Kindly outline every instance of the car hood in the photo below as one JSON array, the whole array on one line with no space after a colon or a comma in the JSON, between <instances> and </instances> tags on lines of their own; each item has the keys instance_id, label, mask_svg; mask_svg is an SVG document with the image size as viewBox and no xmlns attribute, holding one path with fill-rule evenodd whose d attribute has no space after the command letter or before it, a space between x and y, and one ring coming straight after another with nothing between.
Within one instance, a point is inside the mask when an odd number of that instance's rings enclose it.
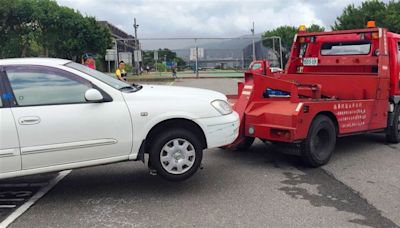
<instances>
[{"instance_id":1,"label":"car hood","mask_svg":"<svg viewBox=\"0 0 400 228\"><path fill-rule=\"evenodd\" d=\"M179 100L198 100L210 102L217 99L226 101L227 99L225 95L219 92L214 91L205 89L202 89L187 87L171 86L155 85L143 85L142 89L136 92L132 93L124 93L124 95L128 100L132 97L140 97L141 99L160 100L170 100L168 101L174 100L178 101Z\"/></svg>"}]
</instances>

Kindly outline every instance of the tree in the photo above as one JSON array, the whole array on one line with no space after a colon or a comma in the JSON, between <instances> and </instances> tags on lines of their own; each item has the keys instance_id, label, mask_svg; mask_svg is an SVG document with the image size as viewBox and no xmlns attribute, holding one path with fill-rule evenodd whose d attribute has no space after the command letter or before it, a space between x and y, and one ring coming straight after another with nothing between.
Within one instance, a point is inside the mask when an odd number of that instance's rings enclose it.
<instances>
[{"instance_id":1,"label":"tree","mask_svg":"<svg viewBox=\"0 0 400 228\"><path fill-rule=\"evenodd\" d=\"M0 3L0 40L2 44L0 48L0 54L3 56L13 57L17 57L29 55L28 50L30 44L34 42L38 34L38 30L37 23L33 18L34 6L30 4L26 1L13 1L1 0Z\"/></svg>"},{"instance_id":2,"label":"tree","mask_svg":"<svg viewBox=\"0 0 400 228\"><path fill-rule=\"evenodd\" d=\"M92 17L85 17L75 10L66 7L62 7L52 0L0 0L0 42L5 45L0 45L0 57L5 58L12 57L40 56L66 58L76 60L85 52L89 52L104 55L107 48L111 46L111 34L109 30L101 25Z\"/></svg>"},{"instance_id":3,"label":"tree","mask_svg":"<svg viewBox=\"0 0 400 228\"><path fill-rule=\"evenodd\" d=\"M299 29L293 26L281 26L277 28L272 30L267 31L262 35L263 41L263 45L266 47L272 48L273 44L272 45L273 40L265 38L272 37L280 37L282 43L283 61L285 65L287 59L286 55L290 53L291 46L293 42L293 39L298 30ZM307 32L320 32L325 31L325 28L321 26L315 24L311 24L307 29ZM274 43L275 42L276 47L279 47L279 45L275 39Z\"/></svg>"},{"instance_id":4,"label":"tree","mask_svg":"<svg viewBox=\"0 0 400 228\"><path fill-rule=\"evenodd\" d=\"M400 33L400 1L390 1L387 3L377 0L372 0L370 1L364 1L361 5L357 7L353 4L348 5L343 11L341 15L337 18L332 28L333 30L356 29L364 28L368 21L372 20L376 21L377 26L387 28L391 31L396 33Z\"/></svg>"}]
</instances>

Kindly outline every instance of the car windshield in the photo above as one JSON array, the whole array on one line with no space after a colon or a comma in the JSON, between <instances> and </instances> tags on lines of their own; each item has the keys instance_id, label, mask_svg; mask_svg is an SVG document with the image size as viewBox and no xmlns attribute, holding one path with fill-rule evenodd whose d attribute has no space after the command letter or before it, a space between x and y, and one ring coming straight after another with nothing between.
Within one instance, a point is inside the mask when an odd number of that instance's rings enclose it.
<instances>
[{"instance_id":1,"label":"car windshield","mask_svg":"<svg viewBox=\"0 0 400 228\"><path fill-rule=\"evenodd\" d=\"M70 62L64 65L68 67L79 71L91 76L116 89L121 90L127 91L128 90L133 90L137 91L142 87L138 85L133 85L133 86L125 82L116 79L111 76L108 75L96 70L94 70L81 64L79 64L74 62Z\"/></svg>"}]
</instances>

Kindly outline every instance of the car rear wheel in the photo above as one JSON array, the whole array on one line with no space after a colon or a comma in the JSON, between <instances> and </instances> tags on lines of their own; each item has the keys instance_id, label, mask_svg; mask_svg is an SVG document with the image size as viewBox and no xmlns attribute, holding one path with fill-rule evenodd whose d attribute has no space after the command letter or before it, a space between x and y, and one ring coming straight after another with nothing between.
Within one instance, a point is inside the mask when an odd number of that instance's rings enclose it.
<instances>
[{"instance_id":1,"label":"car rear wheel","mask_svg":"<svg viewBox=\"0 0 400 228\"><path fill-rule=\"evenodd\" d=\"M151 146L149 154L150 156L150 163L152 168L156 169L158 174L165 179L172 181L182 181L192 176L197 171L201 164L202 159L203 149L199 139L190 131L183 129L173 129L175 130L170 130L155 136L155 139L151 142Z\"/></svg>"},{"instance_id":2,"label":"car rear wheel","mask_svg":"<svg viewBox=\"0 0 400 228\"><path fill-rule=\"evenodd\" d=\"M394 116L393 122L388 128L386 136L387 136L387 141L390 143L400 143L400 105L398 105L395 111Z\"/></svg>"},{"instance_id":3,"label":"car rear wheel","mask_svg":"<svg viewBox=\"0 0 400 228\"><path fill-rule=\"evenodd\" d=\"M334 124L330 118L323 115L321 115L316 117L312 123L309 131L308 136L304 143L302 150L302 157L305 162L308 166L314 167L318 167L323 165L327 163L330 159L332 155L335 148L336 140L336 128Z\"/></svg>"}]
</instances>

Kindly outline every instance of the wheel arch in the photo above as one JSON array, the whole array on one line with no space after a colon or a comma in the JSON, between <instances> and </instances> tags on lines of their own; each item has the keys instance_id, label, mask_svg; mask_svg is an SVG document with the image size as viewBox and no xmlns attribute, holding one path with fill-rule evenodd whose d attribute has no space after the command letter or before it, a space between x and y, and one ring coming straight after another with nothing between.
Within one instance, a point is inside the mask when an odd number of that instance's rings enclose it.
<instances>
[{"instance_id":1,"label":"wheel arch","mask_svg":"<svg viewBox=\"0 0 400 228\"><path fill-rule=\"evenodd\" d=\"M206 137L203 130L202 129L197 123L191 120L183 118L175 118L171 119L168 119L161 122L152 127L148 133L145 138L145 145L147 149L152 142L152 141L157 135L159 133L166 130L167 129L177 128L181 128L189 130L195 134L200 138L202 145L203 149L207 148L207 142Z\"/></svg>"},{"instance_id":2,"label":"wheel arch","mask_svg":"<svg viewBox=\"0 0 400 228\"><path fill-rule=\"evenodd\" d=\"M322 111L316 114L311 122L311 124L312 124L315 119L319 116L326 116L331 119L335 126L336 134L338 137L339 133L339 124L337 118L334 113L333 113L330 111ZM308 128L310 129L311 126Z\"/></svg>"}]
</instances>

